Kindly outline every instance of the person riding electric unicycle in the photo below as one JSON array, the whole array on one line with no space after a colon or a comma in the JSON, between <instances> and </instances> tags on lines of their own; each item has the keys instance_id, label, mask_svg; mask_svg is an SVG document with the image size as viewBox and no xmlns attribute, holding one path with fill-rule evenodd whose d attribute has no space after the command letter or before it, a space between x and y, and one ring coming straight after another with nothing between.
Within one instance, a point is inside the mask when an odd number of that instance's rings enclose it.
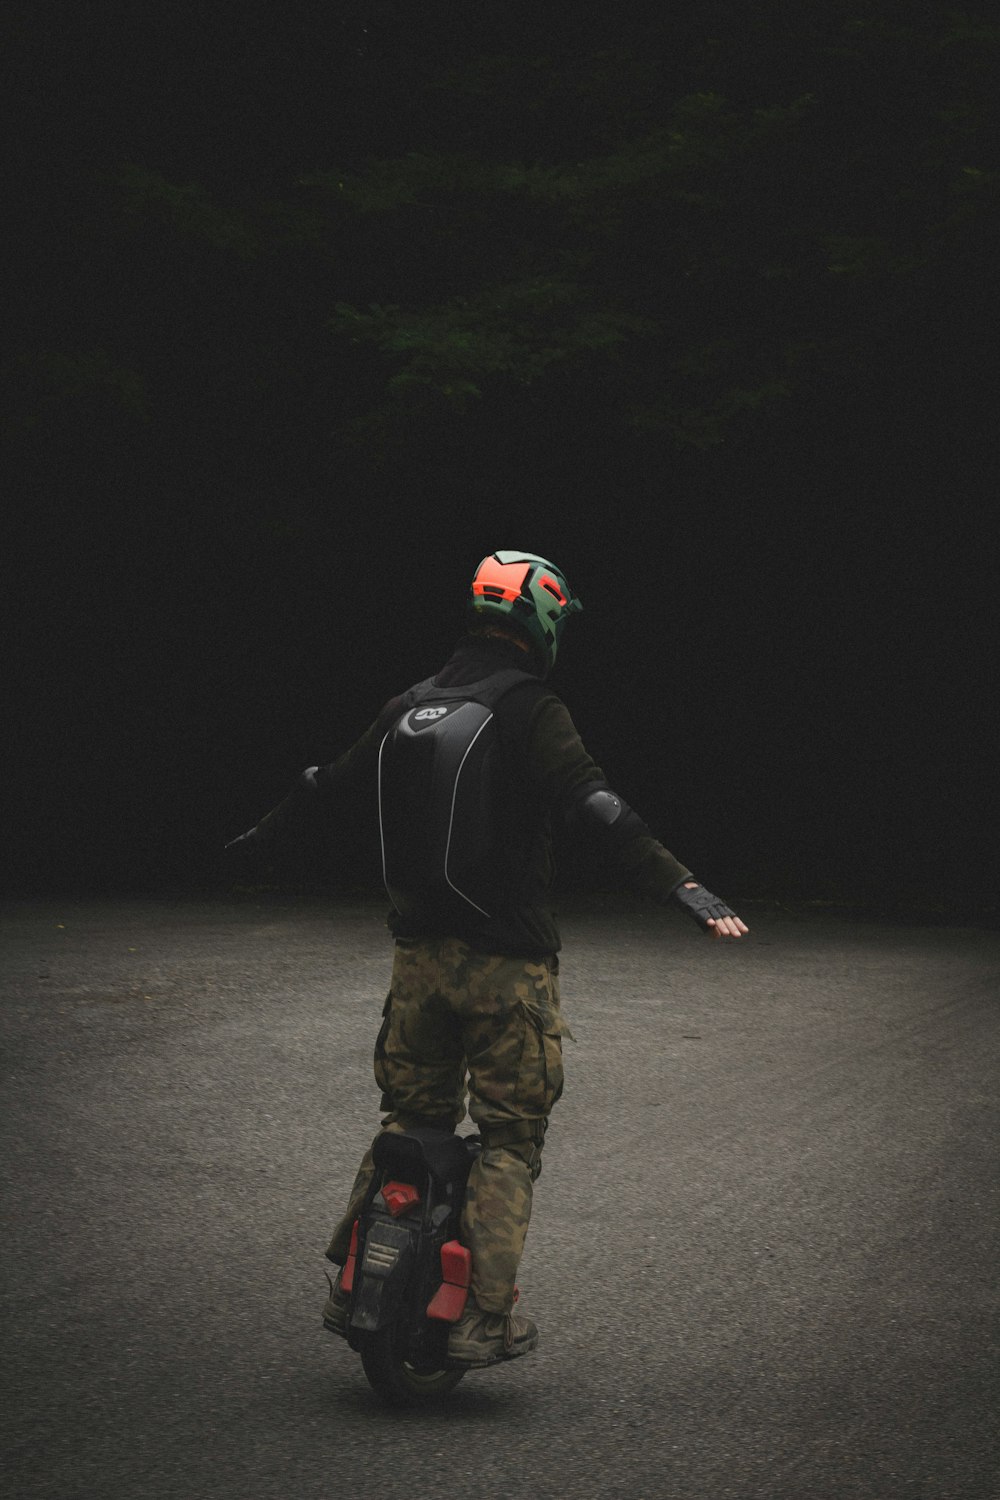
<instances>
[{"instance_id":1,"label":"person riding electric unicycle","mask_svg":"<svg viewBox=\"0 0 1000 1500\"><path fill-rule=\"evenodd\" d=\"M533 1351L539 1338L535 1323L515 1308L515 1277L523 1249L549 1116L563 1089L562 1036L569 1034L560 1009L558 974L559 931L549 907L554 819L586 839L629 888L662 904L676 903L713 937L739 937L749 930L730 908L698 883L611 786L586 750L561 699L547 682L568 622L582 607L559 568L536 554L507 550L484 557L472 581L467 632L439 672L388 702L359 740L331 764L307 769L285 801L232 844L265 847L315 799L353 795L377 786L384 881L392 907L387 921L396 943L390 985L375 1048L374 1070L385 1113L379 1134L364 1158L325 1255L342 1269L348 1261L352 1230L376 1173L372 1150L385 1133L433 1127L451 1132L469 1111L483 1145L471 1164L459 1237L471 1256L471 1282L463 1313L447 1333L447 1361L456 1368L480 1368ZM322 1313L326 1327L346 1337L350 1306L339 1271Z\"/></svg>"}]
</instances>

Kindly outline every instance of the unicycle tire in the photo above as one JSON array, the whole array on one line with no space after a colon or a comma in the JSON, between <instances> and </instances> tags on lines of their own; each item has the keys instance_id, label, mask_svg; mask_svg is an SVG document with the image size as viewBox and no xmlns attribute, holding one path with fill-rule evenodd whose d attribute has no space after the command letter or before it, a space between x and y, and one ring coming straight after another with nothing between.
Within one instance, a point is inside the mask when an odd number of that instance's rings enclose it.
<instances>
[{"instance_id":1,"label":"unicycle tire","mask_svg":"<svg viewBox=\"0 0 1000 1500\"><path fill-rule=\"evenodd\" d=\"M416 1406L441 1399L454 1388L466 1372L463 1368L439 1367L426 1370L419 1369L406 1360L399 1351L399 1325L395 1324L363 1337L359 1350L365 1374L371 1386L386 1404L395 1407Z\"/></svg>"}]
</instances>

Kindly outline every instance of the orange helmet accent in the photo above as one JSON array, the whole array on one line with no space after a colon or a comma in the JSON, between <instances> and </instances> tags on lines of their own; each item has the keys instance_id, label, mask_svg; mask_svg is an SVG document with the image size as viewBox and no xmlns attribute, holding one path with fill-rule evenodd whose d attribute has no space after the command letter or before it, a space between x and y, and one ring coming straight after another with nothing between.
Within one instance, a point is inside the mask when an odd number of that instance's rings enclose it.
<instances>
[{"instance_id":1,"label":"orange helmet accent","mask_svg":"<svg viewBox=\"0 0 1000 1500\"><path fill-rule=\"evenodd\" d=\"M554 595L561 606L566 606L568 602L567 598L563 593L557 581L550 575L546 574L540 576L537 580L539 586L546 589Z\"/></svg>"},{"instance_id":2,"label":"orange helmet accent","mask_svg":"<svg viewBox=\"0 0 1000 1500\"><path fill-rule=\"evenodd\" d=\"M476 569L468 603L476 616L488 620L491 616L509 621L529 638L542 668L547 672L555 662L559 642L570 616L582 609L563 573L556 565L534 553L500 550L484 558Z\"/></svg>"},{"instance_id":3,"label":"orange helmet accent","mask_svg":"<svg viewBox=\"0 0 1000 1500\"><path fill-rule=\"evenodd\" d=\"M493 556L485 559L478 570L472 584L472 591L475 596L499 597L509 602L518 598L531 565L530 562L502 563Z\"/></svg>"}]
</instances>

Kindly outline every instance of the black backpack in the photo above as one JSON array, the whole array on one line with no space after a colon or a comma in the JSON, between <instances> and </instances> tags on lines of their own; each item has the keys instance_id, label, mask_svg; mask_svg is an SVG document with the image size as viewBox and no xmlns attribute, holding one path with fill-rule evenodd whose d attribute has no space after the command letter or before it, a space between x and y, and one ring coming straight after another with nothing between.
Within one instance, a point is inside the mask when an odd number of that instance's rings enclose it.
<instances>
[{"instance_id":1,"label":"black backpack","mask_svg":"<svg viewBox=\"0 0 1000 1500\"><path fill-rule=\"evenodd\" d=\"M384 736L379 753L379 816L385 888L402 916L453 914L467 922L476 912L487 919L497 915L511 874L505 852L511 845L504 832L511 814L511 787L498 741L494 713L498 700L520 683L539 679L518 669L504 669L479 682L442 689L429 678L404 694L403 707Z\"/></svg>"}]
</instances>

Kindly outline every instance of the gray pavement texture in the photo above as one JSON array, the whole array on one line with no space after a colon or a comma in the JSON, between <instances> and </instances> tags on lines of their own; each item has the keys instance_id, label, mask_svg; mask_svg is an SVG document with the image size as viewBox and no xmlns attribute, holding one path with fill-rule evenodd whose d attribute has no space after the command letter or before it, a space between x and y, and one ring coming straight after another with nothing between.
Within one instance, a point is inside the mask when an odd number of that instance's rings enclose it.
<instances>
[{"instance_id":1,"label":"gray pavement texture","mask_svg":"<svg viewBox=\"0 0 1000 1500\"><path fill-rule=\"evenodd\" d=\"M576 1042L567 1044L568 1091L554 1113L521 1278L522 1304L542 1328L536 1355L470 1376L433 1413L394 1415L380 1408L349 1348L321 1329L325 1239L379 1116L369 1061L392 956L380 909L371 903L282 902L265 896L241 900L40 902L11 905L3 913L4 1491L13 1500L166 1500L487 1495L698 1500L996 1500L1000 1495L1000 1333L998 1327L1000 934L968 927L917 927L749 909L750 938L714 944L678 915L598 898L564 912L563 995Z\"/></svg>"}]
</instances>

